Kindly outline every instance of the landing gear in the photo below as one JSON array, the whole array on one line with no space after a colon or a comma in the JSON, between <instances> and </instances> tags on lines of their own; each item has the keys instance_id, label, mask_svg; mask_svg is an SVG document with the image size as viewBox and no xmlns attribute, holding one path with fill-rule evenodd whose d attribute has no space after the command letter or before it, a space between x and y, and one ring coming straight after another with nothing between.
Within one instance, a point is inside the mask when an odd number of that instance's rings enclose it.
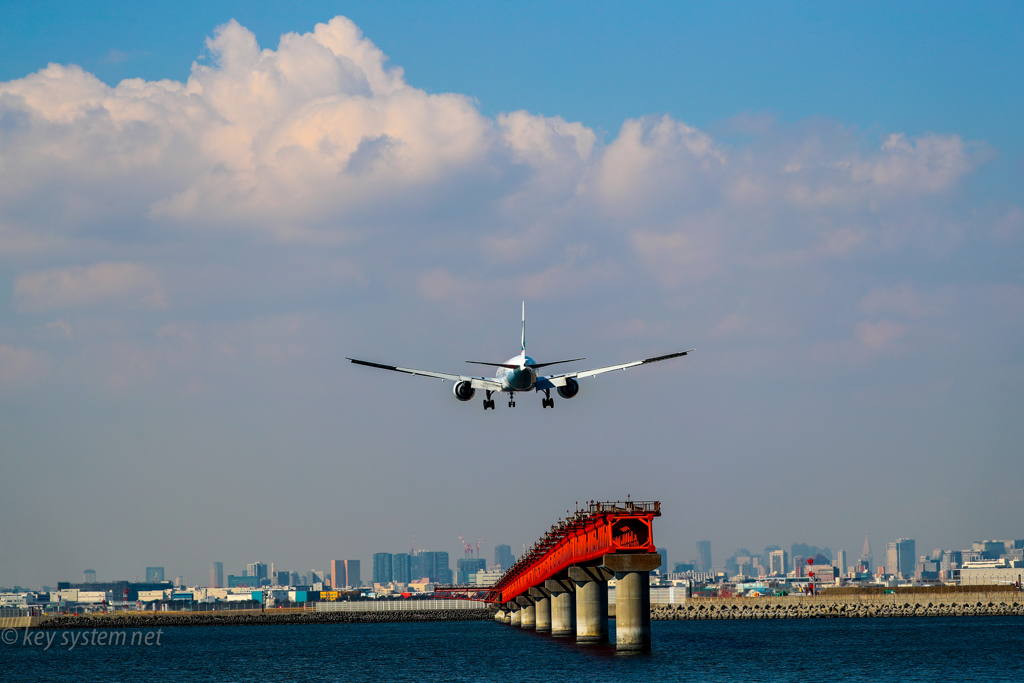
<instances>
[{"instance_id":1,"label":"landing gear","mask_svg":"<svg viewBox=\"0 0 1024 683\"><path fill-rule=\"evenodd\" d=\"M483 408L486 412L487 409L495 410L495 402L490 398L493 391L486 391L486 397L483 402Z\"/></svg>"},{"instance_id":2,"label":"landing gear","mask_svg":"<svg viewBox=\"0 0 1024 683\"><path fill-rule=\"evenodd\" d=\"M514 393L510 393L509 401L508 405L510 409L511 408L515 407Z\"/></svg>"},{"instance_id":3,"label":"landing gear","mask_svg":"<svg viewBox=\"0 0 1024 683\"><path fill-rule=\"evenodd\" d=\"M554 408L554 401L552 397L551 399L550 393L550 389L544 389L546 398L542 398L542 408L549 408L547 407Z\"/></svg>"}]
</instances>

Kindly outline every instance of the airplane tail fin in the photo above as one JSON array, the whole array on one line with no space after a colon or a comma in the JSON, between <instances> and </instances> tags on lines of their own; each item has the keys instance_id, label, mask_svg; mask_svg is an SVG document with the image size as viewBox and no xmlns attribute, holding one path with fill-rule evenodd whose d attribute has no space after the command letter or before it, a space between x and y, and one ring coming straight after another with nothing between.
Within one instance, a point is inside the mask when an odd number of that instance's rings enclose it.
<instances>
[{"instance_id":1,"label":"airplane tail fin","mask_svg":"<svg viewBox=\"0 0 1024 683\"><path fill-rule=\"evenodd\" d=\"M522 304L522 326L521 347L523 356L527 355L526 354L525 337L525 300Z\"/></svg>"}]
</instances>

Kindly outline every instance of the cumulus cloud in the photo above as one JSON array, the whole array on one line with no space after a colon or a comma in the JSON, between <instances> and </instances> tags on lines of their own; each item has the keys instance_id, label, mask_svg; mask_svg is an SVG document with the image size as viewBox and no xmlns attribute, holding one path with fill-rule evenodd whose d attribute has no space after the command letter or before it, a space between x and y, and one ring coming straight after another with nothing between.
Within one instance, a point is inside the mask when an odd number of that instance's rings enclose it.
<instances>
[{"instance_id":1,"label":"cumulus cloud","mask_svg":"<svg viewBox=\"0 0 1024 683\"><path fill-rule=\"evenodd\" d=\"M727 150L709 134L666 116L625 121L615 140L604 146L584 124L517 111L488 120L469 97L452 93L430 94L406 84L401 68L387 66L387 57L347 18L337 17L308 33L283 35L276 50L259 48L253 34L233 20L218 28L207 44L213 64L194 64L187 82L128 79L111 88L77 66L51 65L37 73L0 85L0 104L5 122L1 225L33 228L37 236L138 233L147 224L169 224L182 228L240 229L285 240L310 239L320 232L338 233L380 218L445 213L469 191L491 203L493 211L513 210L522 219L563 206L579 217L664 223L730 202L761 215L791 208L849 207L891 200L893 192L929 194L946 190L980 162L976 149L956 136L889 137L871 154L845 136L810 136L791 143L790 149ZM640 237L635 243L643 250L650 239ZM768 136L769 122L758 129Z\"/></svg>"},{"instance_id":2,"label":"cumulus cloud","mask_svg":"<svg viewBox=\"0 0 1024 683\"><path fill-rule=\"evenodd\" d=\"M955 243L966 233L949 207L966 178L991 155L985 146L954 135L886 135L880 140L825 119L785 125L766 115L741 116L721 129L743 132L744 142L736 145L665 114L629 119L607 143L583 123L519 110L487 118L465 94L425 92L406 82L404 73L347 18L336 17L306 33L286 33L275 48L260 48L253 34L233 20L217 28L206 44L209 59L195 62L187 81L129 79L110 87L76 65L53 65L0 87L0 258L33 256L32 266L13 266L14 306L22 312L131 309L256 303L279 312L346 291L389 289L429 302L478 301L505 295L551 298L633 291L684 305L687 290L699 286L710 310L726 290L762 292L786 272L824 279L821 267L924 244ZM902 318L935 308L888 282L862 287L851 298L841 335L864 348L887 348L907 332ZM791 330L806 324L804 310L774 310L777 301L759 301L755 312L741 299L707 312L707 327L723 338L740 330ZM1019 230L1019 209L1010 208L989 232L1010 240ZM82 321L74 318L58 328L78 331ZM147 352L145 366L169 356Z\"/></svg>"}]
</instances>

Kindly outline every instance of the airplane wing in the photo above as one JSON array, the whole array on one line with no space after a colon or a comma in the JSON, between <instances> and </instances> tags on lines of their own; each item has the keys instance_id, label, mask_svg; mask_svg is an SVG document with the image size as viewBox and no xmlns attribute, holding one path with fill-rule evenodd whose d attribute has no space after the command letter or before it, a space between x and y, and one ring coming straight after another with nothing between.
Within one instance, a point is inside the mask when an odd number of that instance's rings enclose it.
<instances>
[{"instance_id":1,"label":"airplane wing","mask_svg":"<svg viewBox=\"0 0 1024 683\"><path fill-rule=\"evenodd\" d=\"M665 360L688 355L696 349L689 350L646 359L622 364L583 371L543 377L538 377L535 385L538 390L549 389L565 385L569 379L579 379L617 370L623 370L633 367Z\"/></svg>"},{"instance_id":2,"label":"airplane wing","mask_svg":"<svg viewBox=\"0 0 1024 683\"><path fill-rule=\"evenodd\" d=\"M501 391L502 385L499 381L490 378L462 376L453 374L433 372L399 367L391 365L382 364L346 357L351 363L372 367L414 375L436 378L445 380L470 382L473 389L479 389L497 391Z\"/></svg>"}]
</instances>

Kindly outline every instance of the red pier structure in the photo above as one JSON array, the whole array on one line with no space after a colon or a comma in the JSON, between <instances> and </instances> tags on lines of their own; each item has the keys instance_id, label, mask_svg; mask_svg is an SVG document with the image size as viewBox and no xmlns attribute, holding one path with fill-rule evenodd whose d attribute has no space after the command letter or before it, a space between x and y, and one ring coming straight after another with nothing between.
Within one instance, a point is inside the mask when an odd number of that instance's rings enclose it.
<instances>
[{"instance_id":1,"label":"red pier structure","mask_svg":"<svg viewBox=\"0 0 1024 683\"><path fill-rule=\"evenodd\" d=\"M627 501L611 502L589 501L586 507L554 525L491 587L438 586L434 594L441 598L482 600L497 607L496 620L566 636L571 629L580 641L607 639L608 600L607 581L613 576L617 576L617 649L649 649L650 633L648 573L662 564L653 540L652 520L662 514L659 501Z\"/></svg>"}]
</instances>

